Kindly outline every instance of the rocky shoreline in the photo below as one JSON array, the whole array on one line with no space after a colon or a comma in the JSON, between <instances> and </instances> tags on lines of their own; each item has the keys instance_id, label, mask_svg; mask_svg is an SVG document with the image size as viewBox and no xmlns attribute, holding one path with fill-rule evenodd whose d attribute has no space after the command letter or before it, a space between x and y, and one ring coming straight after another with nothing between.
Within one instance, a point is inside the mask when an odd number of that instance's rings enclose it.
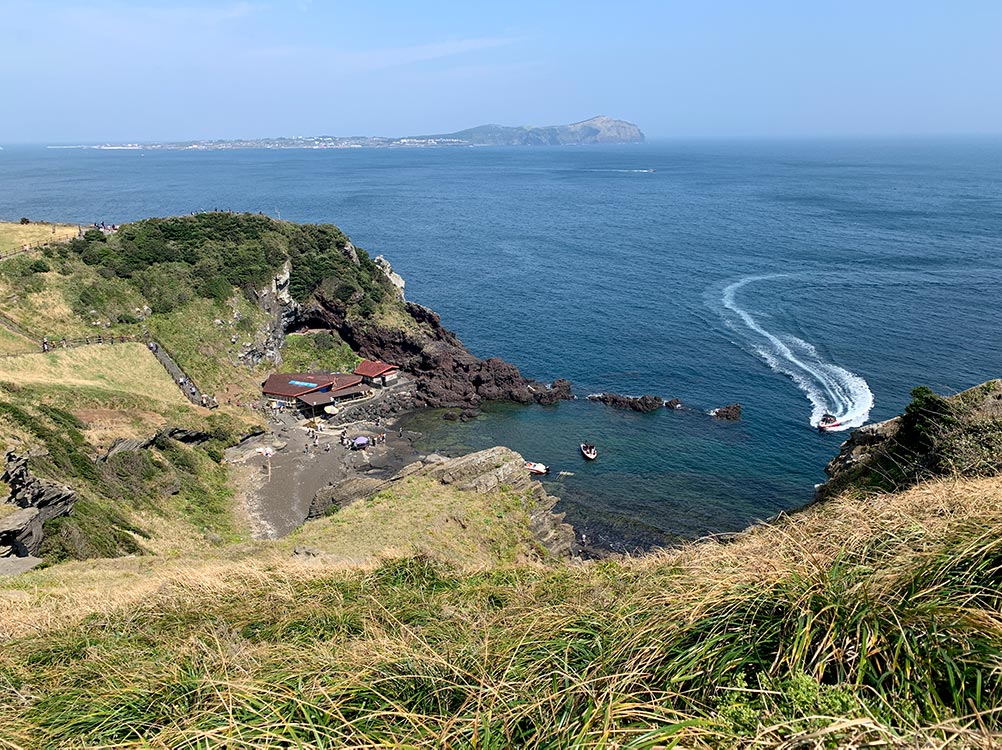
<instances>
[{"instance_id":1,"label":"rocky shoreline","mask_svg":"<svg viewBox=\"0 0 1002 750\"><path fill-rule=\"evenodd\" d=\"M273 431L257 435L226 451L226 460L238 484L238 498L257 538L272 539L286 536L307 521L321 518L388 488L402 479L420 472L461 489L485 493L504 487L524 494L530 503L531 532L550 554L563 558L580 554L574 529L564 522L564 514L552 512L559 498L547 495L540 482L532 481L524 467L524 459L509 449L498 447L453 458L418 452L413 446L421 434L403 429L400 419L359 420L340 427L334 432L320 432L315 439L307 428L289 423L278 424ZM360 452L344 447L339 440L342 429L350 437L384 438Z\"/></svg>"}]
</instances>

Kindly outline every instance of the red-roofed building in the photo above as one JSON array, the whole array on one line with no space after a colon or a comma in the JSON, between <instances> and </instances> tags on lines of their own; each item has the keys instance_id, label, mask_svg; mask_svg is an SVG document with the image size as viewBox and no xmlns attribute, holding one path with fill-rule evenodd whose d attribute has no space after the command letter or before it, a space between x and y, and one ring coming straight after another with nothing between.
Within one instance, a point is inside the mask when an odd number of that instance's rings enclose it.
<instances>
[{"instance_id":1,"label":"red-roofed building","mask_svg":"<svg viewBox=\"0 0 1002 750\"><path fill-rule=\"evenodd\" d=\"M399 371L398 366L379 361L362 360L354 371L355 375L360 376L365 383L372 385L385 386L393 382L397 379Z\"/></svg>"},{"instance_id":2,"label":"red-roofed building","mask_svg":"<svg viewBox=\"0 0 1002 750\"><path fill-rule=\"evenodd\" d=\"M318 372L320 373L273 373L262 385L262 392L266 397L294 407L303 407L314 408L330 405L342 400L352 400L368 395L371 391L362 385L363 380L361 376L352 374Z\"/></svg>"}]
</instances>

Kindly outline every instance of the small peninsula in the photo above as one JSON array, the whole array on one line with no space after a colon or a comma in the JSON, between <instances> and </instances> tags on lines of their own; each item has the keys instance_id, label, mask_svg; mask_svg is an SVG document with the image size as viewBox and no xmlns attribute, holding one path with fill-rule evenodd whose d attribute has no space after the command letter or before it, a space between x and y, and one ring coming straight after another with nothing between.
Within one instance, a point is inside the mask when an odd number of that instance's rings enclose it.
<instances>
[{"instance_id":1,"label":"small peninsula","mask_svg":"<svg viewBox=\"0 0 1002 750\"><path fill-rule=\"evenodd\" d=\"M564 125L536 126L508 126L489 124L445 134L404 136L400 137L319 135L315 136L271 137L224 140L202 140L148 143L111 143L96 145L64 146L49 146L49 148L85 148L101 150L187 150L284 149L395 148L497 146L546 146L612 144L636 144L645 142L645 136L638 126L626 121L599 115L583 121Z\"/></svg>"}]
</instances>

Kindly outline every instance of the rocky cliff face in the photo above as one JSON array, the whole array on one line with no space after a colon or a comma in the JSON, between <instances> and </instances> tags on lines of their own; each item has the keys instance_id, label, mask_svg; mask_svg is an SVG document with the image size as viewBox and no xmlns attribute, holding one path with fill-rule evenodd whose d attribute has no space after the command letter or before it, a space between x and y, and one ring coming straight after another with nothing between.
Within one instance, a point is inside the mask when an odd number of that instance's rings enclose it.
<instances>
[{"instance_id":1,"label":"rocky cliff face","mask_svg":"<svg viewBox=\"0 0 1002 750\"><path fill-rule=\"evenodd\" d=\"M816 498L828 497L848 487L874 491L890 491L906 487L922 479L944 475L985 476L1002 474L1002 381L993 380L950 397L939 396L923 386L912 391L912 401L901 416L883 422L866 425L854 431L842 445L838 454L825 468L830 480L816 489Z\"/></svg>"},{"instance_id":2,"label":"rocky cliff face","mask_svg":"<svg viewBox=\"0 0 1002 750\"><path fill-rule=\"evenodd\" d=\"M886 421L865 425L852 432L849 437L840 447L840 452L825 466L825 471L829 478L834 478L865 466L871 461L879 448L897 435L901 425L901 416Z\"/></svg>"},{"instance_id":3,"label":"rocky cliff face","mask_svg":"<svg viewBox=\"0 0 1002 750\"><path fill-rule=\"evenodd\" d=\"M439 316L429 309L413 303L405 303L404 309L416 325L412 330L383 327L366 320L361 321L349 319L343 302L319 293L299 310L298 320L305 326L330 328L363 357L383 360L397 365L416 381L413 406L444 407L475 407L484 401L507 400L526 404L536 402L546 404L571 397L570 383L561 379L550 385L542 384L523 378L517 367L499 358L480 359L469 352L455 334L442 326Z\"/></svg>"},{"instance_id":4,"label":"rocky cliff face","mask_svg":"<svg viewBox=\"0 0 1002 750\"><path fill-rule=\"evenodd\" d=\"M43 524L51 519L70 513L77 498L76 493L67 486L37 478L28 470L28 456L19 456L9 451L6 456L6 468L0 479L8 483L10 490L6 503L16 505L20 509L0 519L0 558L34 556L40 549L43 537Z\"/></svg>"}]
</instances>

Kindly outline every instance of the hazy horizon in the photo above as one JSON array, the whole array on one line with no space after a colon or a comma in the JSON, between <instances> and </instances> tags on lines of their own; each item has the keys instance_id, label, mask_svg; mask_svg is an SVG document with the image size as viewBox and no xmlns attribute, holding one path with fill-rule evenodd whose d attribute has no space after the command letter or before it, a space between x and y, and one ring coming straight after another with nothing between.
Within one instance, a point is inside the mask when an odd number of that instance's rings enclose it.
<instances>
[{"instance_id":1,"label":"hazy horizon","mask_svg":"<svg viewBox=\"0 0 1002 750\"><path fill-rule=\"evenodd\" d=\"M0 31L0 59L12 105L0 125L0 144L92 144L332 135L397 136L446 133L488 123L517 126L567 124L602 114L636 123L651 140L989 135L1002 134L1002 100L992 94L1002 62L1002 4L978 0L955 6L934 2L888 2L876 7L858 0L806 7L788 0L775 0L753 7L731 0L698 7L674 2L627 2L610 11L606 4L556 2L543 7L522 0L486 7L413 6L393 0L374 8L303 0L285 5L229 1L198 4L160 0L134 4L111 0L55 0L26 7L0 0L6 23Z\"/></svg>"}]
</instances>

